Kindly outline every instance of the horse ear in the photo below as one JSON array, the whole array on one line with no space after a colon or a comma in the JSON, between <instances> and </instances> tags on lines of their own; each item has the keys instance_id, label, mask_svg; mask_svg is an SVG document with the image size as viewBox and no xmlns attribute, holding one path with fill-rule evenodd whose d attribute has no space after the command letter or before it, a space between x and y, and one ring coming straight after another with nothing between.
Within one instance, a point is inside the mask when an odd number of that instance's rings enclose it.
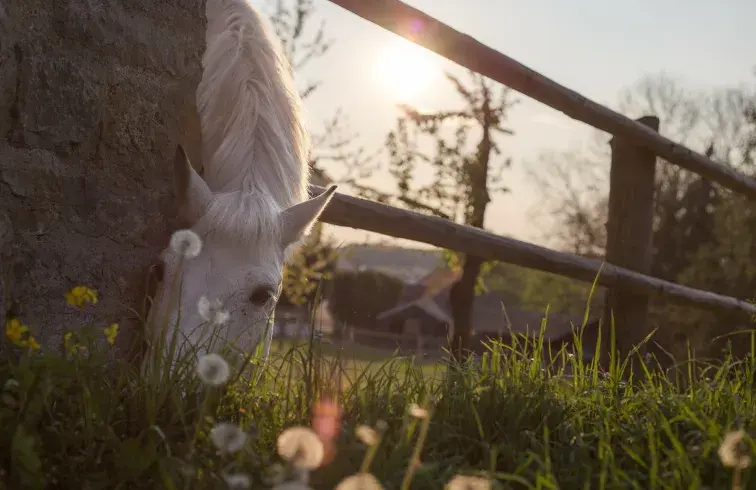
<instances>
[{"instance_id":1,"label":"horse ear","mask_svg":"<svg viewBox=\"0 0 756 490\"><path fill-rule=\"evenodd\" d=\"M193 168L183 147L179 144L176 149L174 160L174 185L179 208L180 217L190 223L194 223L203 214L206 207L212 198L212 192L209 188L206 183Z\"/></svg>"},{"instance_id":2,"label":"horse ear","mask_svg":"<svg viewBox=\"0 0 756 490\"><path fill-rule=\"evenodd\" d=\"M282 214L283 223L282 232L282 237L283 245L287 246L302 239L309 233L312 226L319 217L330 201L337 187L336 185L332 185L326 190L317 196L286 209Z\"/></svg>"}]
</instances>

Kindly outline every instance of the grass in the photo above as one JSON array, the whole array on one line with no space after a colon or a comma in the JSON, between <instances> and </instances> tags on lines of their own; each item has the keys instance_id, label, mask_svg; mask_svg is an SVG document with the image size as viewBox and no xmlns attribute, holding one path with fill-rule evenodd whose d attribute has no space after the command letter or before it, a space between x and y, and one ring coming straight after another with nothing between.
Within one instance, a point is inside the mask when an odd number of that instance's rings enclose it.
<instances>
[{"instance_id":1,"label":"grass","mask_svg":"<svg viewBox=\"0 0 756 490\"><path fill-rule=\"evenodd\" d=\"M352 375L337 401L342 413L334 460L309 475L312 488L333 488L339 480L358 471L367 448L353 434L358 424L388 423L383 444L375 452L370 470L386 488L399 488L414 450L420 421L408 416L408 406L415 402L432 409L427 435L420 454L422 464L411 477L412 489L439 489L456 473L485 472L503 488L731 488L733 473L720 463L717 451L726 432L739 428L753 430L756 411L753 381L754 358L739 362L728 358L706 378L690 375L683 388L657 373L631 384L589 366L571 378L550 376L530 359L512 354L506 345L493 344L482 362L448 366L442 376L434 381L410 360L388 359ZM262 371L259 385L240 379L219 388L202 387L196 378L188 374L167 390L152 384L142 373L126 365L106 366L106 353L92 345L85 355L67 356L27 351L6 358L0 366L0 429L2 461L0 480L5 488L227 488L219 476L230 468L250 474L256 488L264 488L268 472L282 461L275 452L277 435L286 427L311 424L313 406L333 391L340 367L338 358L315 355L322 345L310 344L275 350L274 360ZM253 433L243 451L233 457L218 455L208 437L209 429L219 420L232 422ZM747 469L742 476L742 488L756 488ZM200 396L181 396L199 390Z\"/></svg>"},{"instance_id":2,"label":"grass","mask_svg":"<svg viewBox=\"0 0 756 490\"><path fill-rule=\"evenodd\" d=\"M524 350L520 339L509 345L491 342L482 358L463 363L421 364L407 357L376 360L368 349L345 352L312 338L306 344L278 344L267 362L255 356L242 362L223 349L210 348L230 361L228 374L225 361L215 361L213 375L189 352L177 359L172 370L163 370L159 356L137 366L113 359L108 350L118 328L87 327L68 338L61 352L43 351L19 322L7 325L0 358L0 489L202 489L247 488L246 477L255 489L333 488L356 472L371 472L386 489L441 489L456 475L479 475L497 489L689 489L756 488L748 459L755 446L749 434L756 428L756 347L745 360L726 356L719 364L699 367L686 363L674 378L658 370L642 370L636 377L626 376L625 363L612 362L608 371L561 352L557 364L543 370L539 342ZM313 449L303 443L289 451L282 436L295 427L312 427L325 457L313 471L303 471L301 458ZM66 298L80 306L97 299L86 287ZM365 429L362 425L378 428L380 444L366 445ZM228 452L228 438L217 437L224 429L240 446ZM558 366L567 364L574 374L566 377ZM479 487L452 485L452 490ZM742 466L734 471L722 462ZM357 488L344 484L339 490Z\"/></svg>"}]
</instances>

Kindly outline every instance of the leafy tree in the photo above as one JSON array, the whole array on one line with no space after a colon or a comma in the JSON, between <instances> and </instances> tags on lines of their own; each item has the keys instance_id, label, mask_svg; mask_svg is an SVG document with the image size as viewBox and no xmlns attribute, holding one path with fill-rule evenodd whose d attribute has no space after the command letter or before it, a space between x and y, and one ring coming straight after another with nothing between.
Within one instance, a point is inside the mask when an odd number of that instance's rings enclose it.
<instances>
[{"instance_id":1,"label":"leafy tree","mask_svg":"<svg viewBox=\"0 0 756 490\"><path fill-rule=\"evenodd\" d=\"M402 114L397 120L396 127L387 137L387 148L389 152L389 170L396 183L399 192L393 196L362 187L362 194L382 202L395 204L471 226L483 228L485 213L493 192L507 192L502 185L502 171L510 165L510 159L501 158L500 136L514 134L504 126L509 109L514 105L509 88L495 86L480 75L469 72L467 83L450 73L446 75L463 104L460 108L429 113L423 113L408 106L401 106ZM470 341L472 306L476 290L480 288L480 273L487 268L481 258L472 256L462 257L447 255L454 266L454 262L463 268L461 279L453 285L450 294L454 327L454 352L460 354ZM416 175L423 166L431 169L432 179L426 184L418 183ZM425 145L432 145L429 151Z\"/></svg>"}]
</instances>

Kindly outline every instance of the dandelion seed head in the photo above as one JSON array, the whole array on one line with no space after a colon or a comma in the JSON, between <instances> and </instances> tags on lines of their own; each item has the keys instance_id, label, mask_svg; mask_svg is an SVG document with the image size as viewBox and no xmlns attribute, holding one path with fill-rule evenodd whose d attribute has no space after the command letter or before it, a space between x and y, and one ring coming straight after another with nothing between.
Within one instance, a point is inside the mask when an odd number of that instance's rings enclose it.
<instances>
[{"instance_id":1,"label":"dandelion seed head","mask_svg":"<svg viewBox=\"0 0 756 490\"><path fill-rule=\"evenodd\" d=\"M212 430L210 436L213 443L222 453L234 453L240 450L244 446L247 437L245 432L235 425L227 422L219 422Z\"/></svg>"},{"instance_id":2,"label":"dandelion seed head","mask_svg":"<svg viewBox=\"0 0 756 490\"><path fill-rule=\"evenodd\" d=\"M245 490L251 487L251 481L250 477L246 474L242 473L236 473L234 474L229 474L223 475L223 478L230 490Z\"/></svg>"},{"instance_id":3,"label":"dandelion seed head","mask_svg":"<svg viewBox=\"0 0 756 490\"><path fill-rule=\"evenodd\" d=\"M322 462L324 455L324 446L321 440L313 430L305 427L293 427L283 431L279 436L277 440L277 450L280 456L291 463L294 467L310 469L317 468Z\"/></svg>"},{"instance_id":4,"label":"dandelion seed head","mask_svg":"<svg viewBox=\"0 0 756 490\"><path fill-rule=\"evenodd\" d=\"M413 402L409 407L409 412L411 416L420 419L424 419L428 417L428 411L417 404Z\"/></svg>"},{"instance_id":5,"label":"dandelion seed head","mask_svg":"<svg viewBox=\"0 0 756 490\"><path fill-rule=\"evenodd\" d=\"M741 469L745 469L749 467L751 463L751 458L746 452L747 450L744 442L745 432L742 430L728 432L725 436L723 441L718 450L718 454L723 465L729 467Z\"/></svg>"},{"instance_id":6,"label":"dandelion seed head","mask_svg":"<svg viewBox=\"0 0 756 490\"><path fill-rule=\"evenodd\" d=\"M189 259L197 257L201 251L202 247L202 241L198 235L194 231L187 229L183 229L173 233L170 240L170 246L173 251L182 256Z\"/></svg>"},{"instance_id":7,"label":"dandelion seed head","mask_svg":"<svg viewBox=\"0 0 756 490\"><path fill-rule=\"evenodd\" d=\"M335 490L383 490L383 487L376 477L370 473L358 473L344 478L335 488Z\"/></svg>"},{"instance_id":8,"label":"dandelion seed head","mask_svg":"<svg viewBox=\"0 0 756 490\"><path fill-rule=\"evenodd\" d=\"M206 296L202 295L198 301L197 308L199 315L206 321L214 325L223 325L229 320L230 316L228 312L223 307L222 303L219 299L209 300Z\"/></svg>"},{"instance_id":9,"label":"dandelion seed head","mask_svg":"<svg viewBox=\"0 0 756 490\"><path fill-rule=\"evenodd\" d=\"M379 437L377 432L372 428L366 425L361 425L355 429L356 435L360 441L368 446L372 446L378 443Z\"/></svg>"},{"instance_id":10,"label":"dandelion seed head","mask_svg":"<svg viewBox=\"0 0 756 490\"><path fill-rule=\"evenodd\" d=\"M196 371L198 376L204 384L212 386L220 386L224 384L228 381L230 374L230 369L228 363L218 354L212 353L201 356L197 364Z\"/></svg>"},{"instance_id":11,"label":"dandelion seed head","mask_svg":"<svg viewBox=\"0 0 756 490\"><path fill-rule=\"evenodd\" d=\"M474 476L456 475L446 484L445 489L448 490L489 490L492 488L491 481L488 479Z\"/></svg>"}]
</instances>

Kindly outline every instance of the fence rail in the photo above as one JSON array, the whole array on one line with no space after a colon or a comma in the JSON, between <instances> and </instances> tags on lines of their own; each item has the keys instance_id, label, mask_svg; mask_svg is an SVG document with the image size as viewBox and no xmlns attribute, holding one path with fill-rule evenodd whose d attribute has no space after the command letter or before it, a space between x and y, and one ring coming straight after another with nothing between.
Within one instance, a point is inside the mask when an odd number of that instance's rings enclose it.
<instances>
[{"instance_id":1,"label":"fence rail","mask_svg":"<svg viewBox=\"0 0 756 490\"><path fill-rule=\"evenodd\" d=\"M364 19L428 49L462 66L499 82L527 96L564 113L568 116L618 137L646 147L669 162L691 171L751 198L756 198L756 181L740 174L734 170L665 137L646 126L637 122L553 81L528 67L412 7L398 0L328 0Z\"/></svg>"},{"instance_id":2,"label":"fence rail","mask_svg":"<svg viewBox=\"0 0 756 490\"><path fill-rule=\"evenodd\" d=\"M560 252L434 217L337 193L320 220L334 225L361 229L447 248L485 259L502 261L590 282L598 276L598 283L609 288L609 310L620 313L614 325L633 339L647 332L648 298L656 296L709 309L756 314L756 306L738 299L688 287L650 276L653 189L656 156L756 200L756 181L660 135L658 131L660 120L650 115L634 121L555 82L501 53L398 0L328 0L347 10L467 68L508 86L569 116L613 135L611 164L607 250L605 262ZM322 188L311 185L311 192L322 192ZM642 205L633 205L634 200L643 199Z\"/></svg>"},{"instance_id":3,"label":"fence rail","mask_svg":"<svg viewBox=\"0 0 756 490\"><path fill-rule=\"evenodd\" d=\"M343 194L337 192L321 217L321 221L337 226L354 228L428 244L492 260L505 262L560 275L587 282L593 282L598 274L598 283L604 286L611 287L624 284L635 292L668 298L681 303L703 306L712 309L728 311L741 311L756 315L756 306L738 299L677 284L599 261L555 250L507 237L500 236L484 230L463 225L438 217L426 215ZM326 189L311 184L310 193L317 194Z\"/></svg>"}]
</instances>

